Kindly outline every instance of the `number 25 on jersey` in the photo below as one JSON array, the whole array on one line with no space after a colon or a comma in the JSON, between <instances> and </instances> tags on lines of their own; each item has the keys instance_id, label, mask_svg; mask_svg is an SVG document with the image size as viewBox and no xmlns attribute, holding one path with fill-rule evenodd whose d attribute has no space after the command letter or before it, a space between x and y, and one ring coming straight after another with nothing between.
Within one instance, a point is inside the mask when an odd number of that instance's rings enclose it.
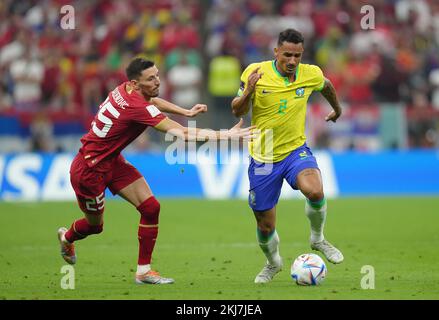
<instances>
[{"instance_id":1,"label":"number 25 on jersey","mask_svg":"<svg viewBox=\"0 0 439 320\"><path fill-rule=\"evenodd\" d=\"M103 125L101 130L98 126L95 120L92 124L92 129L93 131L98 137L103 138L107 135L113 124L113 121L108 117L104 115L104 112L108 110L108 111L115 119L119 118L120 114L114 107L109 100L108 96L107 99L101 104L100 109L98 113L98 119Z\"/></svg>"}]
</instances>

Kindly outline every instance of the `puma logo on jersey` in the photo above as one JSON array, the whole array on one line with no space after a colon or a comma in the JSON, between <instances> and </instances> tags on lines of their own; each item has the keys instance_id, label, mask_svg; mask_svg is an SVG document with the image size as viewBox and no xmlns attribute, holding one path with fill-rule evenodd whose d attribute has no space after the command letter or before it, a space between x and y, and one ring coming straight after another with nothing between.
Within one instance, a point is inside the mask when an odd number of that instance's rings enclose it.
<instances>
[{"instance_id":1,"label":"puma logo on jersey","mask_svg":"<svg viewBox=\"0 0 439 320\"><path fill-rule=\"evenodd\" d=\"M157 107L153 105L150 105L146 107L147 110L153 118L160 114L161 113Z\"/></svg>"}]
</instances>

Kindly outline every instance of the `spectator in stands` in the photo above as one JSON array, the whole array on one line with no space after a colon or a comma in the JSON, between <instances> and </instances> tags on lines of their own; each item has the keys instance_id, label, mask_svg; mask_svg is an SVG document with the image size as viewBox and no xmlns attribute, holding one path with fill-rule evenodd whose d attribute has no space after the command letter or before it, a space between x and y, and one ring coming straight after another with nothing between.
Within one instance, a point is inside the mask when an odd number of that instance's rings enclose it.
<instances>
[{"instance_id":1,"label":"spectator in stands","mask_svg":"<svg viewBox=\"0 0 439 320\"><path fill-rule=\"evenodd\" d=\"M429 78L431 85L433 88L432 102L432 106L437 110L439 111L439 68L437 69L435 69L430 72Z\"/></svg>"},{"instance_id":2,"label":"spectator in stands","mask_svg":"<svg viewBox=\"0 0 439 320\"><path fill-rule=\"evenodd\" d=\"M406 80L406 76L398 67L395 60L390 55L386 55L382 57L382 59L379 68L378 76L372 81L372 88L375 94L374 98L378 100L383 102L398 103L401 101L401 96L402 86Z\"/></svg>"},{"instance_id":3,"label":"spectator in stands","mask_svg":"<svg viewBox=\"0 0 439 320\"><path fill-rule=\"evenodd\" d=\"M55 144L53 134L53 125L45 111L39 111L34 117L30 125L31 139L30 138L31 144L30 148L32 152L51 152L55 151Z\"/></svg>"},{"instance_id":4,"label":"spectator in stands","mask_svg":"<svg viewBox=\"0 0 439 320\"><path fill-rule=\"evenodd\" d=\"M213 98L213 104L214 110L210 110L215 113L215 121L220 124L221 128L225 128L234 120L226 113L230 111L230 103L236 95L240 82L241 65L239 61L236 57L227 54L226 50L223 55L218 56L212 59L209 66L208 83L208 89Z\"/></svg>"},{"instance_id":5,"label":"spectator in stands","mask_svg":"<svg viewBox=\"0 0 439 320\"><path fill-rule=\"evenodd\" d=\"M189 63L187 54L183 53L180 57L179 63L173 66L168 72L168 83L171 94L171 100L178 105L185 108L190 108L196 104L197 102L201 100L201 93L202 73L200 67Z\"/></svg>"},{"instance_id":6,"label":"spectator in stands","mask_svg":"<svg viewBox=\"0 0 439 320\"><path fill-rule=\"evenodd\" d=\"M41 101L43 106L50 106L54 108L62 108L62 101L60 101L59 92L59 85L61 74L60 65L60 54L59 50L55 49L47 52L43 59L44 72L42 81L41 82L41 86L42 96Z\"/></svg>"},{"instance_id":7,"label":"spectator in stands","mask_svg":"<svg viewBox=\"0 0 439 320\"><path fill-rule=\"evenodd\" d=\"M189 65L192 65L201 68L202 66L202 58L198 50L194 49L188 47L186 43L182 42L174 49L167 54L165 58L165 69L169 72L170 69L176 65L179 64L183 56Z\"/></svg>"},{"instance_id":8,"label":"spectator in stands","mask_svg":"<svg viewBox=\"0 0 439 320\"><path fill-rule=\"evenodd\" d=\"M344 78L347 88L347 94L346 98L350 103L357 104L364 104L371 103L373 96L371 88L371 84L377 77L379 73L379 67L367 59L367 57L360 54L354 54L351 50L348 54L348 62L345 67Z\"/></svg>"},{"instance_id":9,"label":"spectator in stands","mask_svg":"<svg viewBox=\"0 0 439 320\"><path fill-rule=\"evenodd\" d=\"M439 120L435 114L434 110L429 107L429 103L426 94L422 92L415 92L413 98L413 105L410 107L408 117L409 147L414 148L433 148L438 146L439 142Z\"/></svg>"},{"instance_id":10,"label":"spectator in stands","mask_svg":"<svg viewBox=\"0 0 439 320\"><path fill-rule=\"evenodd\" d=\"M170 72L184 54L189 64L201 69L202 93L213 100L211 112L228 124L229 110L215 109L216 104L220 109L236 93L237 87L234 76L232 82L222 84L212 81L223 71L225 77L251 62L269 59L278 31L287 25L299 29L307 38L304 62L311 63L317 62L332 81L344 102L364 103L369 102L379 103L400 101L410 103L415 92L424 92L428 103L438 108L439 91L434 70L439 69L439 0L383 0L370 2L375 9L375 30L362 30L361 23L363 1L235 0L200 1L196 0L129 1L91 1L79 0L75 2L76 30L59 29L60 7L63 1L22 1L2 0L0 4L0 111L15 112L38 110L41 103L56 112L64 111L73 118L80 117L86 123L100 100L116 82L120 82L126 53L145 55L163 66L162 86L170 88L167 82ZM28 61L32 71L23 78L23 64ZM230 66L229 70L215 69L223 64Z\"/></svg>"},{"instance_id":11,"label":"spectator in stands","mask_svg":"<svg viewBox=\"0 0 439 320\"><path fill-rule=\"evenodd\" d=\"M21 57L24 53L26 45L29 41L28 39L30 35L26 33L27 31L23 29L18 32L15 37L12 36L9 38L14 40L8 43L5 43L3 47L0 47L0 67L4 70L9 69L10 64L15 60Z\"/></svg>"},{"instance_id":12,"label":"spectator in stands","mask_svg":"<svg viewBox=\"0 0 439 320\"><path fill-rule=\"evenodd\" d=\"M38 52L38 49L26 42L23 48L23 52L22 56L14 60L10 65L9 71L12 79L14 81L13 92L14 105L17 110L22 111L36 111L41 103L42 95L41 85L44 75L44 66Z\"/></svg>"}]
</instances>

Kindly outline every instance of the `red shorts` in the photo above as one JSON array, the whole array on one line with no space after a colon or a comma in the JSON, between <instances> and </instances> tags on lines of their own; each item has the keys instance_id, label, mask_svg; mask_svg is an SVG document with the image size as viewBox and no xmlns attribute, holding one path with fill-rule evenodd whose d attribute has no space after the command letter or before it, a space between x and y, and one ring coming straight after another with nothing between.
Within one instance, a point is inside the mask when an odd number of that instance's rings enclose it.
<instances>
[{"instance_id":1,"label":"red shorts","mask_svg":"<svg viewBox=\"0 0 439 320\"><path fill-rule=\"evenodd\" d=\"M84 213L93 214L102 214L104 210L105 189L108 187L113 194L117 194L122 189L129 185L138 179L142 177L141 173L124 158L121 154L114 159L102 161L92 168L88 167L82 154L78 153L71 164L70 173L70 177L71 183L76 195L80 208Z\"/></svg>"}]
</instances>

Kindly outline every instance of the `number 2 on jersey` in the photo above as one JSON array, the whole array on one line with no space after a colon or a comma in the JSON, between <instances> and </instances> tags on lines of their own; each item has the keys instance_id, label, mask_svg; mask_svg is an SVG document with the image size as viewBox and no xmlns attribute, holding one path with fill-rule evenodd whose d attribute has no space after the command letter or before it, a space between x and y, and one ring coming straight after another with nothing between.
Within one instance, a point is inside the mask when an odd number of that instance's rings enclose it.
<instances>
[{"instance_id":1,"label":"number 2 on jersey","mask_svg":"<svg viewBox=\"0 0 439 320\"><path fill-rule=\"evenodd\" d=\"M287 107L287 99L282 99L280 100L281 104L280 102L278 113L282 115L284 115Z\"/></svg>"},{"instance_id":2,"label":"number 2 on jersey","mask_svg":"<svg viewBox=\"0 0 439 320\"><path fill-rule=\"evenodd\" d=\"M98 137L103 138L107 135L113 124L112 120L103 114L107 109L109 113L117 119L118 117L119 119L120 114L114 107L109 100L109 98L107 98L101 105L98 114L97 119L104 124L102 128L103 129L99 129L96 123L96 121L93 121L92 125L92 129L93 131Z\"/></svg>"}]
</instances>

